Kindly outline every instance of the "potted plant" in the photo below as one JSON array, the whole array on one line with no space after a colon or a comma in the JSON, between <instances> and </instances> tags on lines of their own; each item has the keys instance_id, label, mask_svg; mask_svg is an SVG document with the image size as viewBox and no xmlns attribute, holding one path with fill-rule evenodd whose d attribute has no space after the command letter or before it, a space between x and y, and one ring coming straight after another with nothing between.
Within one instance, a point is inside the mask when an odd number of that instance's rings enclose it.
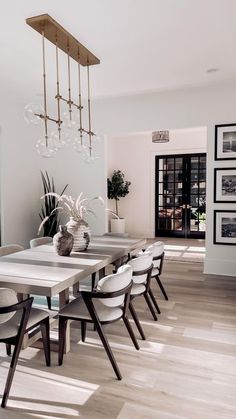
<instances>
[{"instance_id":1,"label":"potted plant","mask_svg":"<svg viewBox=\"0 0 236 419\"><path fill-rule=\"evenodd\" d=\"M41 170L41 176L43 185L44 195L44 202L41 208L41 212L38 214L42 222L46 217L48 217L43 226L43 236L52 237L57 233L59 226L60 221L59 220L57 212L53 210L58 206L58 202L54 196L47 196L48 193L55 193L55 186L53 177L49 178L47 171L45 171L45 175ZM68 183L63 189L60 195L63 195L68 186ZM52 213L51 217L48 216Z\"/></svg>"},{"instance_id":2,"label":"potted plant","mask_svg":"<svg viewBox=\"0 0 236 419\"><path fill-rule=\"evenodd\" d=\"M45 197L52 197L56 198L57 206L52 210L50 214L43 219L39 227L39 232L48 220L56 211L60 211L66 215L69 219L68 223L66 224L68 232L72 234L74 238L73 251L82 251L86 250L90 241L90 229L87 222L85 221L84 216L89 213L95 214L90 207L90 206L93 201L98 200L104 203L103 199L100 197L96 197L92 199L83 198L83 192L75 199L71 196L64 194L59 196L57 193L49 192L41 197L41 199L45 199Z\"/></svg>"},{"instance_id":3,"label":"potted plant","mask_svg":"<svg viewBox=\"0 0 236 419\"><path fill-rule=\"evenodd\" d=\"M125 178L124 173L120 170L115 170L112 175L110 179L108 177L107 182L107 189L108 199L114 199L116 208L115 212L111 211L115 218L111 218L111 232L113 233L117 233L121 234L125 232L125 219L121 217L120 218L118 207L118 201L119 201L121 197L125 197L129 192L129 187L132 183L128 181L125 181L124 176Z\"/></svg>"}]
</instances>

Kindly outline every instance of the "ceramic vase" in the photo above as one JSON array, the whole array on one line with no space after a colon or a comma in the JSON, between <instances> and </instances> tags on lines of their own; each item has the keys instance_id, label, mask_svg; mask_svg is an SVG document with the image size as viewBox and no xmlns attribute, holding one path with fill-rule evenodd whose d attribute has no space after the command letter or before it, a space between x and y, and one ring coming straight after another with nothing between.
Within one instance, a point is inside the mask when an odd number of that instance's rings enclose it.
<instances>
[{"instance_id":1,"label":"ceramic vase","mask_svg":"<svg viewBox=\"0 0 236 419\"><path fill-rule=\"evenodd\" d=\"M67 228L69 232L73 235L74 239L73 251L83 251L87 250L90 240L91 233L88 225L87 222L82 219L78 221L71 217L68 223L67 224Z\"/></svg>"},{"instance_id":2,"label":"ceramic vase","mask_svg":"<svg viewBox=\"0 0 236 419\"><path fill-rule=\"evenodd\" d=\"M73 235L69 232L67 230L67 226L61 226L60 224L59 228L59 232L53 237L53 243L56 251L58 255L63 256L69 256L71 252L73 247L74 239Z\"/></svg>"}]
</instances>

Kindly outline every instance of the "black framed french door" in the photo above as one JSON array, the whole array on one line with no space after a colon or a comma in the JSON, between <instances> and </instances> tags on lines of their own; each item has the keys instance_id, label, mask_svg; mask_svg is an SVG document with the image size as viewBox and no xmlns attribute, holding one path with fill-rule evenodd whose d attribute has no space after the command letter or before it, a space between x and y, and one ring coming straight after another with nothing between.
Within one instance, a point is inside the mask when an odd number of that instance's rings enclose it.
<instances>
[{"instance_id":1,"label":"black framed french door","mask_svg":"<svg viewBox=\"0 0 236 419\"><path fill-rule=\"evenodd\" d=\"M189 238L205 238L206 218L206 154L202 153L200 154L170 155L156 156L155 191L155 232L156 236L173 236Z\"/></svg>"}]
</instances>

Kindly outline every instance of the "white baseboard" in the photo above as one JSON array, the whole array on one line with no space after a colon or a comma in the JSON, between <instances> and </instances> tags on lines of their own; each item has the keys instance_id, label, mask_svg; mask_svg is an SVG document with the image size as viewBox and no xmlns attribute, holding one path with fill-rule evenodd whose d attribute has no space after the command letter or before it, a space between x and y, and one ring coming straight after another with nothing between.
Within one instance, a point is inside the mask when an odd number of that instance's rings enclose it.
<instances>
[{"instance_id":1,"label":"white baseboard","mask_svg":"<svg viewBox=\"0 0 236 419\"><path fill-rule=\"evenodd\" d=\"M228 276L235 276L235 280L236 278L236 259L235 261L229 260L224 260L210 259L206 258L204 264L204 273L207 274L221 275Z\"/></svg>"}]
</instances>

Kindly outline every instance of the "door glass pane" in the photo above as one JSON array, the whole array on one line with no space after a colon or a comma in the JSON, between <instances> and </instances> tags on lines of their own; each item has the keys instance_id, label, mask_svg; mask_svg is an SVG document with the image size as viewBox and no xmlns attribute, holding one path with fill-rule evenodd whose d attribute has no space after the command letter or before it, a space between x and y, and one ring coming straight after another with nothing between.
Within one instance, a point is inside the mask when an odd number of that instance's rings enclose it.
<instances>
[{"instance_id":1,"label":"door glass pane","mask_svg":"<svg viewBox=\"0 0 236 419\"><path fill-rule=\"evenodd\" d=\"M177 171L181 171L182 173L183 167L183 159L181 158L176 158L175 161L175 170Z\"/></svg>"},{"instance_id":2,"label":"door glass pane","mask_svg":"<svg viewBox=\"0 0 236 419\"><path fill-rule=\"evenodd\" d=\"M192 181L190 187L190 194L198 194L198 190L199 186L198 182Z\"/></svg>"},{"instance_id":3,"label":"door glass pane","mask_svg":"<svg viewBox=\"0 0 236 419\"><path fill-rule=\"evenodd\" d=\"M198 181L198 170L191 170L191 180L194 181Z\"/></svg>"},{"instance_id":4,"label":"door glass pane","mask_svg":"<svg viewBox=\"0 0 236 419\"><path fill-rule=\"evenodd\" d=\"M170 171L174 171L174 158L167 158L166 161L166 165L165 170Z\"/></svg>"}]
</instances>

